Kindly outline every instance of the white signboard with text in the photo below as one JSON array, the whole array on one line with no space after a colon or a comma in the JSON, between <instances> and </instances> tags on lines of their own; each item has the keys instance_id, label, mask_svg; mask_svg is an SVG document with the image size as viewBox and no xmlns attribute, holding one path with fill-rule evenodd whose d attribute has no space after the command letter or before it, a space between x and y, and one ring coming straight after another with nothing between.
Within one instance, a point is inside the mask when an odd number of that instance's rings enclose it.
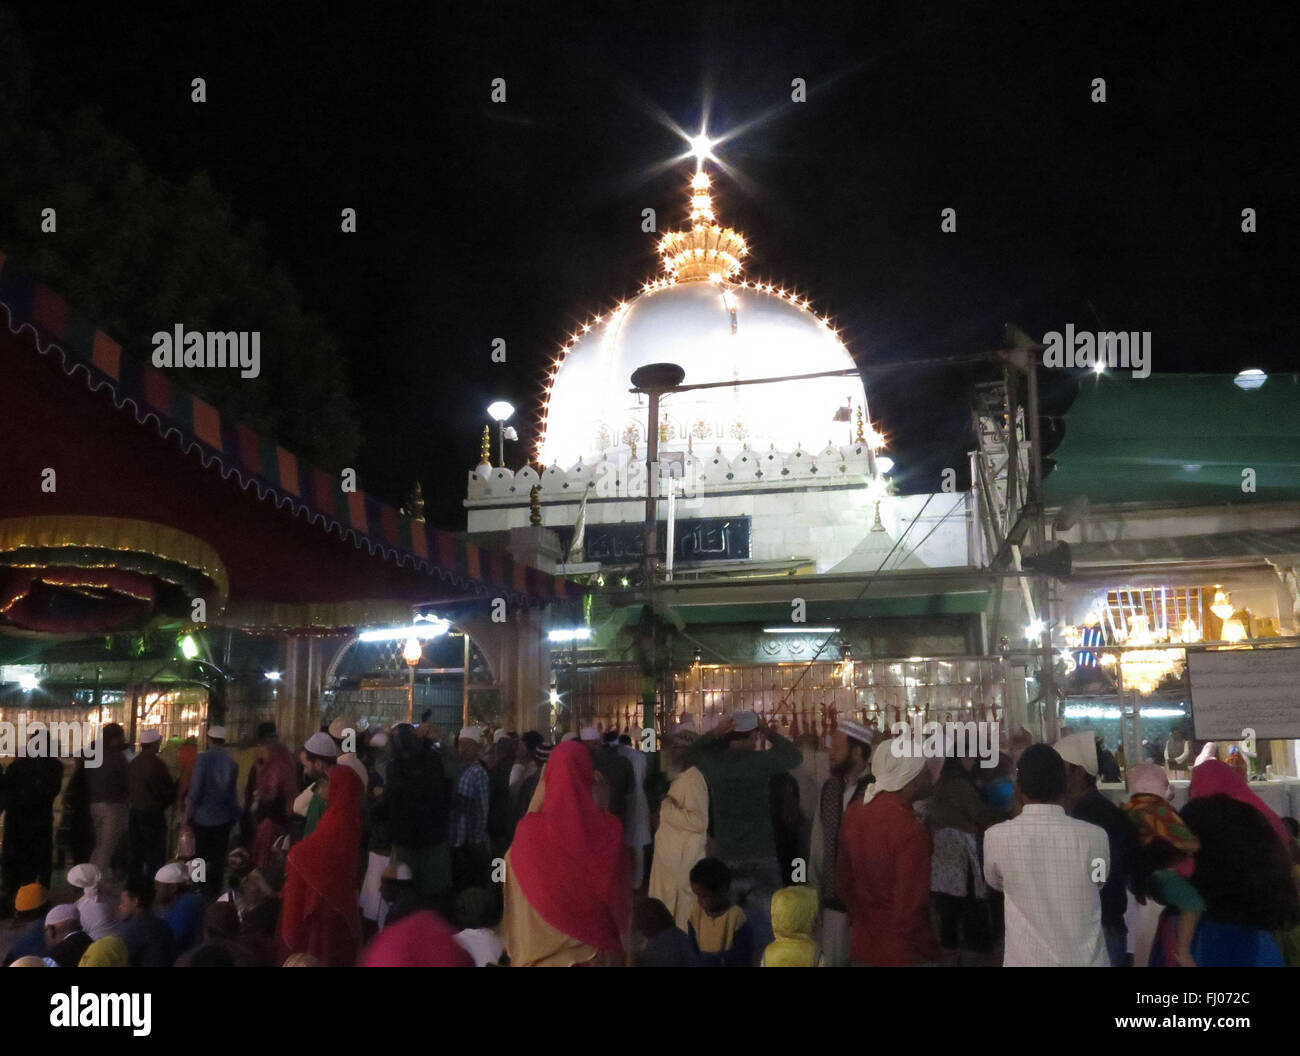
<instances>
[{"instance_id":1,"label":"white signboard with text","mask_svg":"<svg viewBox=\"0 0 1300 1056\"><path fill-rule=\"evenodd\" d=\"M1186 655L1195 735L1200 740L1237 740L1243 738L1243 730L1253 729L1258 739L1300 738L1300 648L1190 651Z\"/></svg>"}]
</instances>

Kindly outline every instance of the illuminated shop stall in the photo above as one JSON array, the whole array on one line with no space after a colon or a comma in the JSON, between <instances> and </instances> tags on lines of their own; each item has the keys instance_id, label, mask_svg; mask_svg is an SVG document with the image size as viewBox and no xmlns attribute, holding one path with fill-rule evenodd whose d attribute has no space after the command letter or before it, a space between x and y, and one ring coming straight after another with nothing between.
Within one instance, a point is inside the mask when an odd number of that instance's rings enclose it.
<instances>
[{"instance_id":1,"label":"illuminated shop stall","mask_svg":"<svg viewBox=\"0 0 1300 1056\"><path fill-rule=\"evenodd\" d=\"M1066 714L1075 726L1096 728L1110 747L1122 738L1120 713L1140 718L1140 738L1162 743L1176 722L1203 740L1213 717L1198 707L1196 679L1188 674L1188 654L1228 652L1257 654L1300 646L1300 422L1294 412L1300 397L1300 377L1247 372L1238 376L1154 376L1142 380L1105 376L1086 381L1066 416L1065 438L1054 454L1058 466L1047 482L1048 501L1089 496L1087 515L1058 536L1072 547L1073 573L1061 586L1057 609L1062 639L1060 662L1067 679ZM1233 736L1213 725L1221 759L1242 738L1242 727L1259 727L1261 738L1249 767L1258 776L1299 775L1300 696L1275 713L1268 701L1267 673L1261 661L1258 678L1242 677Z\"/></svg>"}]
</instances>

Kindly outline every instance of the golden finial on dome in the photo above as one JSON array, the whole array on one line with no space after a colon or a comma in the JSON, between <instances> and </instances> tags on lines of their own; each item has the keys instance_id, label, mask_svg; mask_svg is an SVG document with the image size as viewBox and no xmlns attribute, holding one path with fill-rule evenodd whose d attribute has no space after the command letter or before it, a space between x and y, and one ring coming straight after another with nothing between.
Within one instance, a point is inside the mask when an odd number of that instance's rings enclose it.
<instances>
[{"instance_id":1,"label":"golden finial on dome","mask_svg":"<svg viewBox=\"0 0 1300 1056\"><path fill-rule=\"evenodd\" d=\"M864 413L860 404L856 411L857 431L856 442L861 443L865 443L864 428Z\"/></svg>"},{"instance_id":2,"label":"golden finial on dome","mask_svg":"<svg viewBox=\"0 0 1300 1056\"><path fill-rule=\"evenodd\" d=\"M482 464L491 465L491 440L490 427L484 424L481 442L480 459Z\"/></svg>"},{"instance_id":3,"label":"golden finial on dome","mask_svg":"<svg viewBox=\"0 0 1300 1056\"><path fill-rule=\"evenodd\" d=\"M732 279L740 273L741 259L747 252L745 241L740 232L717 225L710 190L710 177L704 170L704 163L714 142L702 132L691 140L692 150L697 162L696 169L689 186L689 211L690 231L669 232L660 241L659 248L664 272L669 281L708 280L718 282Z\"/></svg>"}]
</instances>

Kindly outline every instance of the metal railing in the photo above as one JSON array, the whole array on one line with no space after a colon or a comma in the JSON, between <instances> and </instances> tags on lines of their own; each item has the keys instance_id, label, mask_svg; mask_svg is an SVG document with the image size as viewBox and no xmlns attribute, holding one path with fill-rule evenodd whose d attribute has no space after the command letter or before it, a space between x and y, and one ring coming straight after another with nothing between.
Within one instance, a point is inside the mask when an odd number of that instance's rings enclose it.
<instances>
[{"instance_id":1,"label":"metal railing","mask_svg":"<svg viewBox=\"0 0 1300 1056\"><path fill-rule=\"evenodd\" d=\"M999 657L977 657L943 657L749 664L695 664L674 674L672 700L660 702L660 713L673 721L691 715L698 729L707 728L723 715L750 709L799 732L829 733L841 717L884 727L896 722L1001 721L1007 701L1007 664ZM569 704L578 723L623 728L640 725L642 681L638 667L628 664L576 669L570 676Z\"/></svg>"}]
</instances>

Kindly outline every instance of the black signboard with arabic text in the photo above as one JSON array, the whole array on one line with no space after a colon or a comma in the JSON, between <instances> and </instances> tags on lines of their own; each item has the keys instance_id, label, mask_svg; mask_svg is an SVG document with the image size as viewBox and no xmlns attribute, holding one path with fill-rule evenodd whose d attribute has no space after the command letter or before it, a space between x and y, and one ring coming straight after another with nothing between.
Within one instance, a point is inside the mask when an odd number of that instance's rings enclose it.
<instances>
[{"instance_id":1,"label":"black signboard with arabic text","mask_svg":"<svg viewBox=\"0 0 1300 1056\"><path fill-rule=\"evenodd\" d=\"M675 525L674 563L681 564L728 560L748 560L750 556L750 517L743 516L726 518L695 518L678 520ZM644 526L637 524L597 525L587 524L582 560L610 565L633 564L640 561L643 555ZM566 551L573 534L572 525L555 529ZM658 546L662 551L666 538L666 523L658 524Z\"/></svg>"}]
</instances>

